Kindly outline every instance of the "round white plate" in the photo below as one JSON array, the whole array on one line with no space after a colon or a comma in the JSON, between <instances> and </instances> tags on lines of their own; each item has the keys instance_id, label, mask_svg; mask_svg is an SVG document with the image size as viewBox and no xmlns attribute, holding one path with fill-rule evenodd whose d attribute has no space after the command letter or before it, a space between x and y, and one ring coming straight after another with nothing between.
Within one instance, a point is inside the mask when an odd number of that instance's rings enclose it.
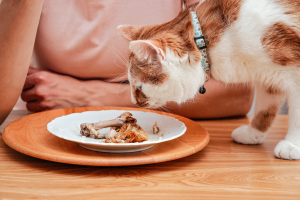
<instances>
[{"instance_id":1,"label":"round white plate","mask_svg":"<svg viewBox=\"0 0 300 200\"><path fill-rule=\"evenodd\" d=\"M104 110L102 111L88 111L80 113L75 113L60 117L57 118L48 123L47 126L48 131L54 135L63 139L71 141L78 143L82 147L91 150L103 152L119 153L123 153L140 151L148 149L152 147L156 144L172 140L181 136L186 132L186 127L184 123L172 117L150 112L135 111L113 110ZM116 118L124 112L129 112L133 114L133 117L137 119L137 123L149 134L149 141L138 143L105 143L104 140L85 137L80 135L80 123L90 123L108 120ZM157 135L153 134L152 128L156 121L161 132ZM101 134L106 134L109 132L109 128L104 128L106 129L101 129Z\"/></svg>"}]
</instances>

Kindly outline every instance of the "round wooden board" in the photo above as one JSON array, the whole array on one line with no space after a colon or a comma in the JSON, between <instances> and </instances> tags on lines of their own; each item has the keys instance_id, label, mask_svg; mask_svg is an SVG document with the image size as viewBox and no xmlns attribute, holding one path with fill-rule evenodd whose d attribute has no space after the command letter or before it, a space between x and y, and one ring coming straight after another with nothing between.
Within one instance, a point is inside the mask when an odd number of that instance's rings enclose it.
<instances>
[{"instance_id":1,"label":"round wooden board","mask_svg":"<svg viewBox=\"0 0 300 200\"><path fill-rule=\"evenodd\" d=\"M197 123L184 117L173 114L157 111L135 108L113 107L81 107L77 108L73 108L54 110L32 114L21 118L9 124L5 129L3 133L3 139L8 146L24 154L34 157L46 160L70 164L94 166L123 166L149 164L163 162L182 158L193 154L203 149L209 143L209 136L207 131ZM187 130L185 134L179 138L169 141L157 144L152 148L140 152L128 153L104 153L92 151L80 147L77 143L65 140L57 137L48 132L47 125L50 121L60 116L87 111L96 111L98 110L139 110L145 112L153 112L173 117L185 123Z\"/></svg>"}]
</instances>

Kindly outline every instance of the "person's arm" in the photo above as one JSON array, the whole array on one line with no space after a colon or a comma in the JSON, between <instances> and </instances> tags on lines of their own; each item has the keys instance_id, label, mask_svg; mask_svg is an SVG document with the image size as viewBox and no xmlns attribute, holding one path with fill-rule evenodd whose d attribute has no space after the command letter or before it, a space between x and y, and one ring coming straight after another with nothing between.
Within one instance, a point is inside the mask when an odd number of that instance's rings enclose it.
<instances>
[{"instance_id":1,"label":"person's arm","mask_svg":"<svg viewBox=\"0 0 300 200\"><path fill-rule=\"evenodd\" d=\"M1 125L14 106L22 90L26 77L33 49L37 29L41 11L42 10L43 0L2 0L0 7L0 125Z\"/></svg>"},{"instance_id":2,"label":"person's arm","mask_svg":"<svg viewBox=\"0 0 300 200\"><path fill-rule=\"evenodd\" d=\"M135 106L131 103L130 88L129 84L112 83L99 80L80 80L70 76L55 73L50 71L36 69L30 67L29 69L27 78L21 96L22 100L26 102L27 110L35 112L63 108L75 107L94 106L125 106L130 107Z\"/></svg>"},{"instance_id":3,"label":"person's arm","mask_svg":"<svg viewBox=\"0 0 300 200\"><path fill-rule=\"evenodd\" d=\"M242 84L232 84L225 86L224 84L213 79L210 79L205 85L206 90L206 94L198 94L196 98L188 103L184 103L180 105L174 103L170 103L166 106L172 107L171 111L175 113L189 118L198 119L210 119L230 117L244 116L250 111L252 104L254 95L254 91L253 87Z\"/></svg>"},{"instance_id":4,"label":"person's arm","mask_svg":"<svg viewBox=\"0 0 300 200\"><path fill-rule=\"evenodd\" d=\"M85 106L118 106L137 107L131 103L130 87L129 84L111 83L98 80L79 80L69 76L57 74L49 71L44 71L30 68L28 77L27 78L22 95L22 99L27 102L27 108L31 111L40 111L61 108ZM212 79L205 84L207 91L204 95L199 94L197 98L191 101L193 103L184 103L179 106L177 104L171 103L167 104L166 109L173 113L182 115L186 117L202 119L205 118L217 118L239 116L246 115L251 108L253 96L253 90L239 85L232 84L229 86L225 86L221 83Z\"/></svg>"}]
</instances>

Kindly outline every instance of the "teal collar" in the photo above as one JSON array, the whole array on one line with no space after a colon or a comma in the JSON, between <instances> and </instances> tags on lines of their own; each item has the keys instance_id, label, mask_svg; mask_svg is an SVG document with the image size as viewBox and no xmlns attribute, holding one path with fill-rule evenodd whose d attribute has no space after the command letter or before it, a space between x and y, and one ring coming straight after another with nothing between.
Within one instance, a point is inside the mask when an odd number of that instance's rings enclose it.
<instances>
[{"instance_id":1,"label":"teal collar","mask_svg":"<svg viewBox=\"0 0 300 200\"><path fill-rule=\"evenodd\" d=\"M208 60L207 52L207 48L205 40L205 38L202 33L200 23L197 16L196 12L192 12L191 10L192 21L194 28L195 35L194 40L201 54L201 63L204 71L206 75L206 82L209 80L210 76L210 66ZM199 92L202 94L204 94L206 90L203 85L200 89Z\"/></svg>"}]
</instances>

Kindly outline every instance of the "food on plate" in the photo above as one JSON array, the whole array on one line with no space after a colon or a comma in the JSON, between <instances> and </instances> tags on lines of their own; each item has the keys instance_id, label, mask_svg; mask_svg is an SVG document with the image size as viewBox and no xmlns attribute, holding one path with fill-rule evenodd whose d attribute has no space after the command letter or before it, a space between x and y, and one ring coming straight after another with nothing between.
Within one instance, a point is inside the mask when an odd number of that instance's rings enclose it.
<instances>
[{"instance_id":1,"label":"food on plate","mask_svg":"<svg viewBox=\"0 0 300 200\"><path fill-rule=\"evenodd\" d=\"M155 122L155 124L153 126L153 132L154 134L158 134L160 130L157 124L157 122Z\"/></svg>"},{"instance_id":2,"label":"food on plate","mask_svg":"<svg viewBox=\"0 0 300 200\"><path fill-rule=\"evenodd\" d=\"M81 131L80 129L80 134L83 136L89 137L93 137L96 139L106 139L105 142L108 143L131 143L147 141L148 139L148 133L143 130L137 123L137 119L133 118L131 113L129 112L125 112L115 119L93 123L84 123L80 125ZM107 127L111 127L110 132L106 135L100 133L100 129L105 128L109 128ZM159 131L159 129L156 122L154 126L156 127L156 129L154 129Z\"/></svg>"},{"instance_id":3,"label":"food on plate","mask_svg":"<svg viewBox=\"0 0 300 200\"><path fill-rule=\"evenodd\" d=\"M83 123L85 124L81 124L80 127L81 128L80 133L83 136L96 138L94 139L102 139L105 137L100 134L99 130L96 130L95 125L95 123Z\"/></svg>"},{"instance_id":4,"label":"food on plate","mask_svg":"<svg viewBox=\"0 0 300 200\"><path fill-rule=\"evenodd\" d=\"M120 127L123 125L127 118L132 116L132 114L128 112L126 112L124 113L115 119L104 121L99 122L95 123L82 123L80 126L80 132L82 136L90 137L94 137L96 139L101 139L105 138L105 136L100 134L99 130L103 128L112 127Z\"/></svg>"},{"instance_id":5,"label":"food on plate","mask_svg":"<svg viewBox=\"0 0 300 200\"><path fill-rule=\"evenodd\" d=\"M127 112L125 112L119 117L123 117L124 122L122 126L120 128L116 127L112 127L106 138L105 142L108 143L130 143L147 141L148 139L148 133L146 133L137 123L137 119L133 118L131 113ZM126 115L126 117L123 116Z\"/></svg>"}]
</instances>

